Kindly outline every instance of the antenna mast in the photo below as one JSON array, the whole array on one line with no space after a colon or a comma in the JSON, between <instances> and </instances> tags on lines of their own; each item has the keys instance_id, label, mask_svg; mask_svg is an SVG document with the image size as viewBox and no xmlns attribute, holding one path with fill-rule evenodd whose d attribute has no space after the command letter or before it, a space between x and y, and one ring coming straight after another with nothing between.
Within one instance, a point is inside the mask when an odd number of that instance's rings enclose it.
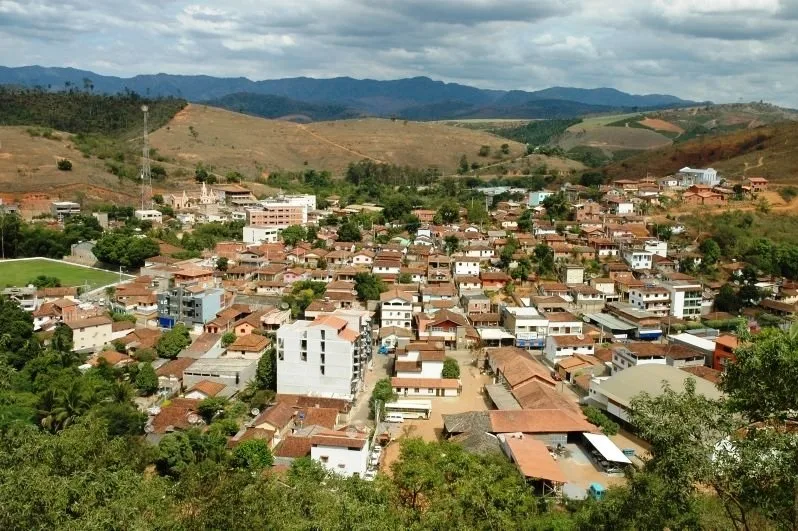
<instances>
[{"instance_id":1,"label":"antenna mast","mask_svg":"<svg viewBox=\"0 0 798 531\"><path fill-rule=\"evenodd\" d=\"M149 208L152 209L152 182L150 162L150 153L148 137L148 105L142 105L141 109L143 113L144 124L143 141L143 147L141 175L141 210L148 208L144 205L149 204Z\"/></svg>"}]
</instances>

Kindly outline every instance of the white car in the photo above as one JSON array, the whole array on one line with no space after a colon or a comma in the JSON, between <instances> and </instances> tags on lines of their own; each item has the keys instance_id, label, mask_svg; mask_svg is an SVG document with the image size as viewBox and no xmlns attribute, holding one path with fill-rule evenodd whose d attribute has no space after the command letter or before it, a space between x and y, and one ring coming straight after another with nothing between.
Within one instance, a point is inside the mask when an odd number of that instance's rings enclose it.
<instances>
[{"instance_id":1,"label":"white car","mask_svg":"<svg viewBox=\"0 0 798 531\"><path fill-rule=\"evenodd\" d=\"M386 421L384 422L395 423L403 423L404 419L403 415L402 415L398 413L391 413L386 416L384 420Z\"/></svg>"}]
</instances>

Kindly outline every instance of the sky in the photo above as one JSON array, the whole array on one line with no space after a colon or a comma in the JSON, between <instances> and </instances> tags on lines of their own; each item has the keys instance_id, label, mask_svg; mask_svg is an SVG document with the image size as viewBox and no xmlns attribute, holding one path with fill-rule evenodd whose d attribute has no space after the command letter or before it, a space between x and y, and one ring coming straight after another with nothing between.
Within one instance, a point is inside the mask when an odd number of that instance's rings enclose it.
<instances>
[{"instance_id":1,"label":"sky","mask_svg":"<svg viewBox=\"0 0 798 531\"><path fill-rule=\"evenodd\" d=\"M761 100L798 108L798 0L257 0L229 0L213 2L161 0L0 0L0 65L69 66L122 77L157 73L244 76L254 80L299 76L389 79L418 76L488 88L535 90L551 86L612 87L632 93L667 93L689 99L728 102Z\"/></svg>"}]
</instances>

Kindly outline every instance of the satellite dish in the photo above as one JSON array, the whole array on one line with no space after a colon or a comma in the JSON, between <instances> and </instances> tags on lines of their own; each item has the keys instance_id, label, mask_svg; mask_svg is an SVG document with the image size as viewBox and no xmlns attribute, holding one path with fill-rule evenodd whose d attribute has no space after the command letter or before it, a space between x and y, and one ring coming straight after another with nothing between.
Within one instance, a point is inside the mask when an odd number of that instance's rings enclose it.
<instances>
[{"instance_id":1,"label":"satellite dish","mask_svg":"<svg viewBox=\"0 0 798 531\"><path fill-rule=\"evenodd\" d=\"M200 423L201 422L201 418L197 415L192 413L188 415L187 419L189 423L190 424L195 425Z\"/></svg>"},{"instance_id":2,"label":"satellite dish","mask_svg":"<svg viewBox=\"0 0 798 531\"><path fill-rule=\"evenodd\" d=\"M252 408L250 411L251 415L255 417L256 417L260 414L260 410L257 408Z\"/></svg>"},{"instance_id":3,"label":"satellite dish","mask_svg":"<svg viewBox=\"0 0 798 531\"><path fill-rule=\"evenodd\" d=\"M280 309L282 310L286 310L290 308L290 306L288 303L284 302L283 301L280 305Z\"/></svg>"}]
</instances>

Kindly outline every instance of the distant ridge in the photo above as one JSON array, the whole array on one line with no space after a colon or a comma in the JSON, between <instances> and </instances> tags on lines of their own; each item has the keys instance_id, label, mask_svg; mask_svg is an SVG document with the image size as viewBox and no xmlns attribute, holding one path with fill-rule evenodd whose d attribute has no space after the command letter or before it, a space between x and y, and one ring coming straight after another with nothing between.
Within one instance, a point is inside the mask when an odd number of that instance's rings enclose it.
<instances>
[{"instance_id":1,"label":"distant ridge","mask_svg":"<svg viewBox=\"0 0 798 531\"><path fill-rule=\"evenodd\" d=\"M51 91L75 89L106 93L119 93L130 91L149 97L170 96L232 109L268 117L297 114L309 116L313 119L336 119L361 115L396 116L420 120L476 117L561 118L615 110L648 109L695 105L699 103L668 95L633 95L610 88L587 89L563 87L555 87L533 92L517 90L509 91L484 89L420 77L384 81L343 77L320 79L303 77L254 81L243 77L224 78L201 75L174 75L168 74L140 75L129 78L99 75L94 72L69 68L26 66L22 67L0 67L0 83L29 87L40 87ZM271 96L260 101L258 96Z\"/></svg>"}]
</instances>

